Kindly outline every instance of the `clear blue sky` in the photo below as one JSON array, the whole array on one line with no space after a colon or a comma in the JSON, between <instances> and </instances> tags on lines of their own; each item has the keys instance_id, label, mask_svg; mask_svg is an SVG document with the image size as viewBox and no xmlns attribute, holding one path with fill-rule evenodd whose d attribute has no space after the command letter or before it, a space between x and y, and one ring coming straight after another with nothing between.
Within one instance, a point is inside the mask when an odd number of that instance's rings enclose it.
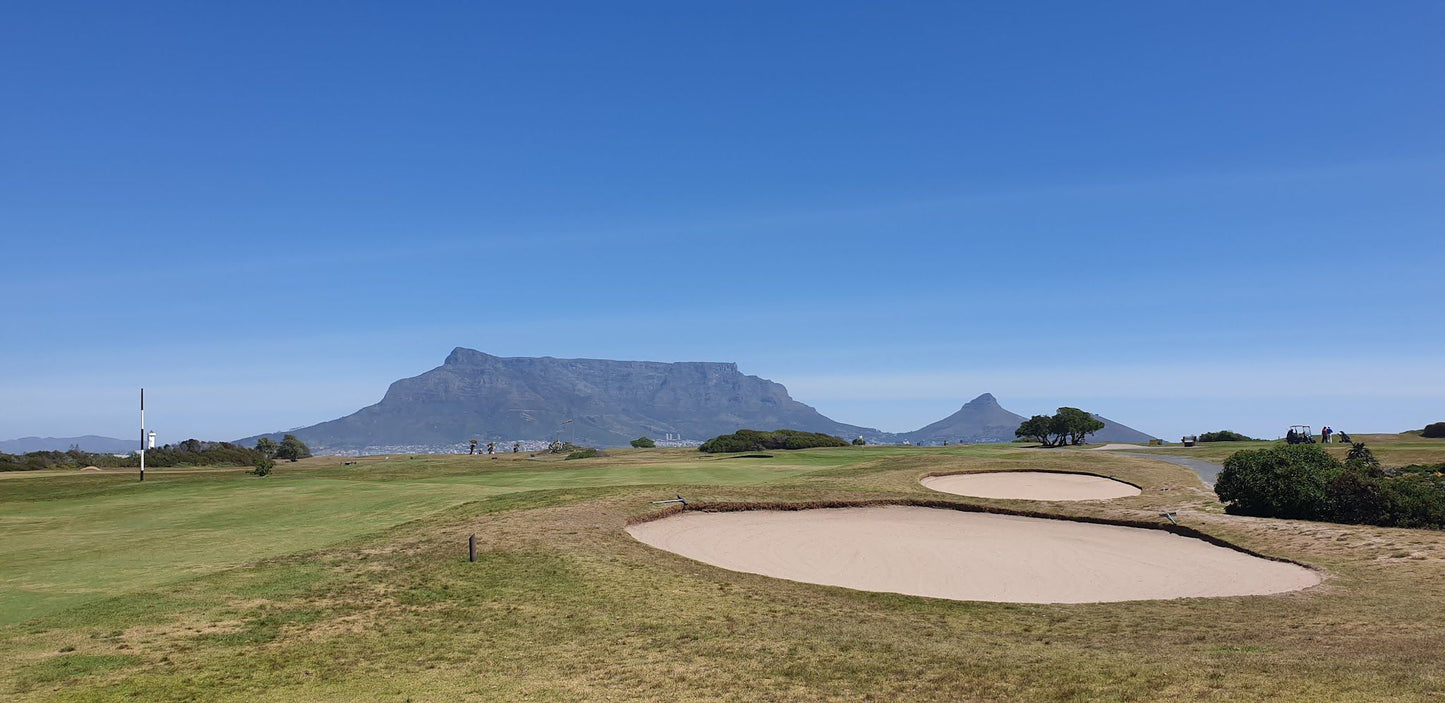
<instances>
[{"instance_id":1,"label":"clear blue sky","mask_svg":"<svg viewBox=\"0 0 1445 703\"><path fill-rule=\"evenodd\" d=\"M435 367L455 345L503 355L735 361L839 420L894 430L915 429L987 390L1021 414L1077 404L1164 437L1225 427L1274 437L1295 421L1359 431L1398 431L1445 419L1445 4L1437 2L1144 2L898 3L806 2L504 3L9 3L0 13L0 229L5 266L0 282L0 435L134 434L134 388L147 385L151 423L167 442L191 436L226 439L331 419L378 400L390 381Z\"/></svg>"}]
</instances>

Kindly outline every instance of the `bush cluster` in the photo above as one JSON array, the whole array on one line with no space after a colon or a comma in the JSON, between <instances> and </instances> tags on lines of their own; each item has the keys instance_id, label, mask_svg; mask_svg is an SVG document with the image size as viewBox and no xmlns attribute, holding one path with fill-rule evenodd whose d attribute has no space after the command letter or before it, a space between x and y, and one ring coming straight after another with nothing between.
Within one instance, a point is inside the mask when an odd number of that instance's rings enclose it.
<instances>
[{"instance_id":1,"label":"bush cluster","mask_svg":"<svg viewBox=\"0 0 1445 703\"><path fill-rule=\"evenodd\" d=\"M1428 425L1421 431L1421 436L1427 438L1445 438L1445 422L1436 422Z\"/></svg>"},{"instance_id":2,"label":"bush cluster","mask_svg":"<svg viewBox=\"0 0 1445 703\"><path fill-rule=\"evenodd\" d=\"M573 460L599 457L604 455L601 451L595 448L587 448L577 451L573 451L566 456L563 460Z\"/></svg>"},{"instance_id":3,"label":"bush cluster","mask_svg":"<svg viewBox=\"0 0 1445 703\"><path fill-rule=\"evenodd\" d=\"M1207 442L1224 442L1247 441L1255 441L1255 439L1242 434L1227 430L1222 430L1214 432L1206 432L1198 435L1197 440L1202 443Z\"/></svg>"},{"instance_id":4,"label":"bush cluster","mask_svg":"<svg viewBox=\"0 0 1445 703\"><path fill-rule=\"evenodd\" d=\"M850 446L849 442L835 436L824 434L785 429L781 429L771 432L743 429L731 434L721 435L705 442L698 447L700 451L708 453L727 453L768 450L801 449L819 447L845 447Z\"/></svg>"},{"instance_id":5,"label":"bush cluster","mask_svg":"<svg viewBox=\"0 0 1445 703\"><path fill-rule=\"evenodd\" d=\"M1214 488L1231 514L1400 527L1445 528L1445 464L1382 468L1364 443L1355 443L1343 464L1317 445L1300 444L1237 452L1226 461Z\"/></svg>"},{"instance_id":6,"label":"bush cluster","mask_svg":"<svg viewBox=\"0 0 1445 703\"><path fill-rule=\"evenodd\" d=\"M146 450L146 467L161 468L187 466L253 466L257 460L265 457L258 451L227 442L210 442L191 439L179 443ZM44 451L15 455L0 453L0 471L11 471L94 466L108 468L122 468L139 467L140 461L138 452L123 456L90 453L74 449L67 451Z\"/></svg>"},{"instance_id":7,"label":"bush cluster","mask_svg":"<svg viewBox=\"0 0 1445 703\"><path fill-rule=\"evenodd\" d=\"M630 443L633 448L655 448L656 446L654 441L647 437L643 436L633 440Z\"/></svg>"}]
</instances>

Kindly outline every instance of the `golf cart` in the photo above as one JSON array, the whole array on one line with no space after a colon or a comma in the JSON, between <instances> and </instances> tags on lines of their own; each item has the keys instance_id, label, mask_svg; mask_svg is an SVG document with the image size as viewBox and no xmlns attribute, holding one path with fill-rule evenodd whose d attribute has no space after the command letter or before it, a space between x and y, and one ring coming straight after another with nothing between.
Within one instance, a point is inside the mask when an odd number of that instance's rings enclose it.
<instances>
[{"instance_id":1,"label":"golf cart","mask_svg":"<svg viewBox=\"0 0 1445 703\"><path fill-rule=\"evenodd\" d=\"M1313 444L1315 442L1310 425L1292 425L1289 430L1286 436L1286 440L1288 444Z\"/></svg>"}]
</instances>

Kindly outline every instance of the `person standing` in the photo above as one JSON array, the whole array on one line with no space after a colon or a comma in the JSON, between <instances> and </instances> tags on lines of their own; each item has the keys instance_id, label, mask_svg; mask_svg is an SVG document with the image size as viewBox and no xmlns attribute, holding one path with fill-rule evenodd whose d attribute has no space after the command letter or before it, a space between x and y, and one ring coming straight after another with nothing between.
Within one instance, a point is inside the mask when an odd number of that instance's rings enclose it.
<instances>
[{"instance_id":1,"label":"person standing","mask_svg":"<svg viewBox=\"0 0 1445 703\"><path fill-rule=\"evenodd\" d=\"M1331 436L1333 433L1332 429L1328 426L1324 426L1322 429L1322 443L1326 444L1330 443Z\"/></svg>"}]
</instances>

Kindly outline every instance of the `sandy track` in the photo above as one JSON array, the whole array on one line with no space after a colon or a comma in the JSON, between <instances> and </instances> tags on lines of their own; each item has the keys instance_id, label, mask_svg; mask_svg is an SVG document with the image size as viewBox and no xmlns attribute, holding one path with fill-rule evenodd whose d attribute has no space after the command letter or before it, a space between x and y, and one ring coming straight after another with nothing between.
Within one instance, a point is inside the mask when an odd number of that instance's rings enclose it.
<instances>
[{"instance_id":1,"label":"sandy track","mask_svg":"<svg viewBox=\"0 0 1445 703\"><path fill-rule=\"evenodd\" d=\"M930 476L920 480L923 486L932 490L964 496L991 498L1062 501L1111 499L1139 495L1142 491L1133 485L1099 476L1031 471L1008 471Z\"/></svg>"},{"instance_id":2,"label":"sandy track","mask_svg":"<svg viewBox=\"0 0 1445 703\"><path fill-rule=\"evenodd\" d=\"M1039 603L1073 603L1266 594L1303 589L1320 582L1317 573L1297 565L1271 561L1160 530L902 506L791 511L693 512L631 526L627 531L644 543L727 569L816 584L961 600Z\"/></svg>"}]
</instances>

